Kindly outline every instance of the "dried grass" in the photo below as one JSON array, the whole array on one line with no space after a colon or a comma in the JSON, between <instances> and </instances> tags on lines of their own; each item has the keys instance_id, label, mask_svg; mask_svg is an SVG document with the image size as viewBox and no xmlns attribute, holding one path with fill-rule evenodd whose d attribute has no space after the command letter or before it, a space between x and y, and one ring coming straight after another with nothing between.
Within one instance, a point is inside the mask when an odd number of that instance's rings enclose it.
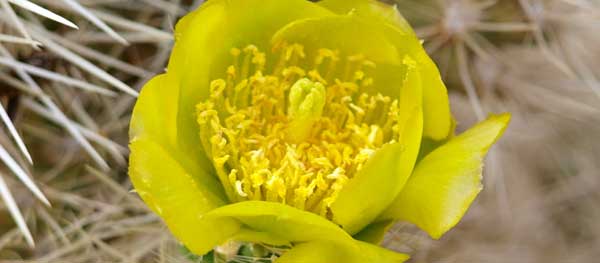
<instances>
[{"instance_id":1,"label":"dried grass","mask_svg":"<svg viewBox=\"0 0 600 263\"><path fill-rule=\"evenodd\" d=\"M514 118L507 133L489 156L485 172L485 189L459 226L439 241L434 241L411 225L399 224L387 236L385 246L414 254L412 262L593 262L600 255L600 210L599 177L600 135L600 38L600 6L597 2L581 0L431 1L397 0L398 7L413 25L436 61L449 88L454 113L462 131L490 112L511 111ZM20 8L16 0L0 0L0 81L0 99L16 127L16 133L2 126L0 145L35 182L53 205L45 206L4 166L0 166L0 175L7 185L1 193L11 192L19 207L27 226L36 242L35 249L29 246L25 237L14 224L6 205L0 201L0 262L187 262L185 257L165 227L130 190L131 186L126 175L127 129L131 108L138 90L153 74L164 71L171 44L170 33L177 18L203 1L134 0L130 1L96 0L42 0L34 2L57 15L45 14L67 25L69 20L80 28L74 30ZM18 110L8 106L15 93L20 100ZM33 166L28 161L30 152Z\"/></svg>"}]
</instances>

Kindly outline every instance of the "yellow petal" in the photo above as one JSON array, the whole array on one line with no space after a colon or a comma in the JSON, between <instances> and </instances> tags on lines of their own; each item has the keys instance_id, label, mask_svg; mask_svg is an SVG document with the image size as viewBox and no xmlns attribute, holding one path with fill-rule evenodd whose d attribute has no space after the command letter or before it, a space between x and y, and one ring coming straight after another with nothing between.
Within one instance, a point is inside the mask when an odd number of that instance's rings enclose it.
<instances>
[{"instance_id":1,"label":"yellow petal","mask_svg":"<svg viewBox=\"0 0 600 263\"><path fill-rule=\"evenodd\" d=\"M339 51L346 55L351 55L362 54L368 59L376 63L395 64L400 64L402 58L393 44L389 42L379 27L373 25L373 24L357 18L353 15L338 15L331 16L298 20L291 23L280 29L273 37L271 42L275 45L283 41L290 43L300 43L309 51L316 51L320 48L326 48ZM377 42L377 46L372 44Z\"/></svg>"},{"instance_id":2,"label":"yellow petal","mask_svg":"<svg viewBox=\"0 0 600 263\"><path fill-rule=\"evenodd\" d=\"M131 140L138 138L147 138L165 145L174 145L176 138L176 132L175 117L177 113L178 96L179 90L177 85L170 85L169 80L167 75L163 74L155 77L145 84L135 105L130 124L129 136Z\"/></svg>"},{"instance_id":3,"label":"yellow petal","mask_svg":"<svg viewBox=\"0 0 600 263\"><path fill-rule=\"evenodd\" d=\"M343 252L339 245L330 242L318 241L314 241L312 242L307 242L298 244L288 251L287 251L279 258L274 262L279 263L320 263L343 262L352 262L353 258L346 253Z\"/></svg>"},{"instance_id":4,"label":"yellow petal","mask_svg":"<svg viewBox=\"0 0 600 263\"><path fill-rule=\"evenodd\" d=\"M415 35L411 27L394 6L386 4L376 0L324 0L317 3L338 14L343 14L352 13L371 21L376 21L380 23L388 23L398 28L402 32L406 34Z\"/></svg>"},{"instance_id":5,"label":"yellow petal","mask_svg":"<svg viewBox=\"0 0 600 263\"><path fill-rule=\"evenodd\" d=\"M353 236L355 239L370 243L376 245L380 244L383 240L385 235L389 229L393 226L394 220L385 220L369 224L368 226L364 228L358 233Z\"/></svg>"},{"instance_id":6,"label":"yellow petal","mask_svg":"<svg viewBox=\"0 0 600 263\"><path fill-rule=\"evenodd\" d=\"M241 242L247 242L261 244L266 244L274 246L290 246L292 245L290 241L286 239L272 235L271 233L259 231L256 231L246 227L242 227L238 232L231 236L230 240L233 240Z\"/></svg>"},{"instance_id":7,"label":"yellow petal","mask_svg":"<svg viewBox=\"0 0 600 263\"><path fill-rule=\"evenodd\" d=\"M308 57L312 57L322 48L339 51L343 57L362 55L369 61L375 64L371 67L362 67L365 74L373 79L372 89L386 96L397 97L404 75L402 64L403 55L395 43L390 42L382 25L361 19L357 15L340 15L306 19L294 21L281 29L274 35L271 41L275 47L282 42L302 44L305 48ZM344 64L345 59L338 63L332 75L342 80L348 69Z\"/></svg>"},{"instance_id":8,"label":"yellow petal","mask_svg":"<svg viewBox=\"0 0 600 263\"><path fill-rule=\"evenodd\" d=\"M400 160L404 146L398 143L386 145L376 152L357 175L346 184L335 201L331 206L331 210L333 214L333 221L337 224L341 225L348 233L355 234L376 218L385 208L389 206L404 185L410 173L402 173L402 164Z\"/></svg>"},{"instance_id":9,"label":"yellow petal","mask_svg":"<svg viewBox=\"0 0 600 263\"><path fill-rule=\"evenodd\" d=\"M338 197L331 207L333 215L333 221L340 225L349 233L355 234L374 220L388 207L400 192L412 172L419 150L422 133L423 121L421 97L422 83L415 61L407 56L403 61L406 68L406 77L400 91L400 109L398 125L399 143L387 145L376 152L367 163L348 183L341 191Z\"/></svg>"},{"instance_id":10,"label":"yellow petal","mask_svg":"<svg viewBox=\"0 0 600 263\"><path fill-rule=\"evenodd\" d=\"M404 262L409 259L409 256L405 254L392 251L370 243L359 241L358 243L360 251L364 258L358 258L358 261L354 261L357 263L368 262L391 263L400 263Z\"/></svg>"},{"instance_id":11,"label":"yellow petal","mask_svg":"<svg viewBox=\"0 0 600 263\"><path fill-rule=\"evenodd\" d=\"M204 183L197 181L198 174L191 175L163 149L158 144L146 139L135 139L130 146L131 150L129 174L136 191L149 207L161 217L174 235L194 253L203 254L211 250L217 244L221 244L240 228L236 221L229 219L223 219L218 221L200 220L204 213L224 204L223 199L216 195Z\"/></svg>"},{"instance_id":12,"label":"yellow petal","mask_svg":"<svg viewBox=\"0 0 600 263\"><path fill-rule=\"evenodd\" d=\"M208 97L210 81L224 76L227 66L232 63L229 49L244 47L250 44L254 44L262 50L268 50L270 37L280 28L293 21L304 18L331 15L331 12L310 2L302 0L281 1L277 0L213 0L205 3L197 10L185 16L177 25L175 35L176 42L169 63L167 74L175 76L179 83L179 109L177 118L178 136L178 147L197 156L202 156L195 113L195 105Z\"/></svg>"},{"instance_id":13,"label":"yellow petal","mask_svg":"<svg viewBox=\"0 0 600 263\"><path fill-rule=\"evenodd\" d=\"M291 242L306 242L319 239L342 243L346 243L354 240L345 231L323 217L306 211L301 210L279 203L263 201L244 201L220 207L204 215L202 219L218 220L232 218L237 220L246 227L257 232L269 233L271 237L287 240Z\"/></svg>"},{"instance_id":14,"label":"yellow petal","mask_svg":"<svg viewBox=\"0 0 600 263\"><path fill-rule=\"evenodd\" d=\"M194 176L194 179L203 184L219 197L225 197L222 188L218 182L209 172L211 171L211 165L204 155L195 156L177 146L177 131L176 118L178 110L178 90L177 82L169 75L163 74L155 77L148 82L142 89L134 108L131 120L129 133L131 141L143 139L154 143L160 146L161 150L163 151L189 174ZM131 148L132 154L135 154L135 149ZM141 162L137 165L143 165Z\"/></svg>"},{"instance_id":15,"label":"yellow petal","mask_svg":"<svg viewBox=\"0 0 600 263\"><path fill-rule=\"evenodd\" d=\"M372 262L383 263L400 263L405 261L410 257L400 253L396 253L368 243L357 241L357 253L347 251L347 247L336 245L335 243L323 241L313 241L296 245L290 250L283 254L275 263L329 263L333 262L356 263Z\"/></svg>"},{"instance_id":16,"label":"yellow petal","mask_svg":"<svg viewBox=\"0 0 600 263\"><path fill-rule=\"evenodd\" d=\"M448 143L434 150L418 163L413 174L398 197L386 212L379 219L400 219L414 223L434 238L439 238L446 232L458 223L481 189L481 176L484 157L490 147L504 131L510 119L510 114L493 115L460 135L451 139Z\"/></svg>"},{"instance_id":17,"label":"yellow petal","mask_svg":"<svg viewBox=\"0 0 600 263\"><path fill-rule=\"evenodd\" d=\"M431 59L426 55L424 49L417 57L420 64L422 78L424 87L423 92L424 122L424 135L435 140L443 140L453 134L453 119L451 115L447 90L442 80L438 69Z\"/></svg>"},{"instance_id":18,"label":"yellow petal","mask_svg":"<svg viewBox=\"0 0 600 263\"><path fill-rule=\"evenodd\" d=\"M424 131L424 135L436 141L444 140L453 133L452 119L446 87L442 81L438 69L434 63L425 52L410 26L394 6L388 5L375 0L325 0L318 3L338 14L346 14L351 13L356 16L369 21L377 22L388 28L386 35L393 44L397 45L400 50L402 55L409 54L415 58L419 64L419 68L423 82Z\"/></svg>"},{"instance_id":19,"label":"yellow petal","mask_svg":"<svg viewBox=\"0 0 600 263\"><path fill-rule=\"evenodd\" d=\"M209 220L213 222L234 219L245 227L237 234L232 236L232 240L242 237L243 240L250 240L254 242L267 242L286 240L294 244L293 248L276 262L346 262L351 263L374 262L402 262L409 257L405 255L393 252L377 246L354 239L338 226L323 217L279 203L260 201L245 201L218 208L204 215L201 220ZM320 261L324 259L337 259L339 260Z\"/></svg>"}]
</instances>

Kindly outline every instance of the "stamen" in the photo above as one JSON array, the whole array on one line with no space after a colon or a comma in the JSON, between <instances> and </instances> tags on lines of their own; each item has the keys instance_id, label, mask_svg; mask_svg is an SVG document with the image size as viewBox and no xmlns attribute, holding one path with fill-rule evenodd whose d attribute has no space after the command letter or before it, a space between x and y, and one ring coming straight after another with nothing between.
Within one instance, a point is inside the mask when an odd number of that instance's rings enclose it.
<instances>
[{"instance_id":1,"label":"stamen","mask_svg":"<svg viewBox=\"0 0 600 263\"><path fill-rule=\"evenodd\" d=\"M340 58L340 51L320 48L314 58L307 57L303 46L298 44L285 44L268 56L253 45L240 49L232 48L233 64L225 69L225 78L213 80L210 85L210 97L197 105L197 115L203 149L212 161L220 181L231 201L262 200L283 203L331 218L329 208L345 185L364 165L373 154L386 143L396 142L398 135L398 100L379 94L373 95L361 92L374 81L363 68L376 66L360 54ZM345 61L346 65L340 65L348 76L334 77L335 68L340 61ZM270 73L264 71L270 56L279 59ZM303 60L314 61L312 69L303 68Z\"/></svg>"}]
</instances>

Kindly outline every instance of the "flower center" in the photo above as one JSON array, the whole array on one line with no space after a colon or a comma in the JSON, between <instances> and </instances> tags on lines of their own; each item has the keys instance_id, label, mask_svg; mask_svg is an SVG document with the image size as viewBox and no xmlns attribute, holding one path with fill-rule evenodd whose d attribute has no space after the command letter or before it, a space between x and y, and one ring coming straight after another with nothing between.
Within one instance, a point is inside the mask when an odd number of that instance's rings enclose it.
<instances>
[{"instance_id":1,"label":"flower center","mask_svg":"<svg viewBox=\"0 0 600 263\"><path fill-rule=\"evenodd\" d=\"M282 46L271 54L277 59L268 74L266 74L267 55L251 44L242 50L235 48L231 50L235 63L228 67L225 78L213 80L210 85L210 97L197 105L197 119L199 124L202 146L211 160L228 196L231 201L260 200L279 202L331 218L329 208L343 187L364 165L373 153L387 143L395 142L398 138L398 101L382 94L370 94L366 92L373 82L362 69L376 66L359 54L340 59L338 50L320 49L314 57L312 63L303 63L308 61L302 45L294 44ZM342 60L341 71L335 66ZM341 76L335 76L339 71Z\"/></svg>"}]
</instances>

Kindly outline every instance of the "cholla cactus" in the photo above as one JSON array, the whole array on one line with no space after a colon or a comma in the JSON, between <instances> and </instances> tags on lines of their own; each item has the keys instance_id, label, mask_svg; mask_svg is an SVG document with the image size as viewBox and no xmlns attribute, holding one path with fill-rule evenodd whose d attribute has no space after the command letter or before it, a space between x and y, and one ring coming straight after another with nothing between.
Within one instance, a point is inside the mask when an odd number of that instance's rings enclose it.
<instances>
[{"instance_id":1,"label":"cholla cactus","mask_svg":"<svg viewBox=\"0 0 600 263\"><path fill-rule=\"evenodd\" d=\"M143 78L151 73L97 52L47 29L47 24L54 27L59 23L73 30L79 29L76 24L46 8L27 0L5 0L0 2L2 6L2 19L5 25L4 31L0 36L0 65L14 71L14 76L5 72L0 74L0 78L11 87L2 87L2 97L6 91L13 94L9 100L15 105L22 105L64 128L65 132L71 136L83 148L98 167L105 171L109 169L108 163L96 147L100 147L107 152L119 163L123 164L126 151L123 147L83 125L78 124L69 117L60 106L61 100L80 92L58 91L48 92L46 86L55 86L59 89L70 87L82 90L81 94L89 93L109 97L116 97L119 93L93 83L80 73L73 76L48 69L43 65L37 65L31 55L25 55L31 63L19 60L19 54L37 52L59 57L93 76L93 78L102 80L124 93L136 98L137 92L122 81L112 76L100 67L88 61L85 57L100 61L105 64ZM11 151L12 146L8 141L0 146L0 159L34 195L46 205L51 205L40 189L28 174L27 169L20 160L24 160L30 165L36 163L3 105L0 109L0 119L21 154ZM76 0L47 1L51 7L76 14L78 18L86 20L103 31L121 45L128 45L127 41L112 29L106 22L137 31L144 31L150 27L121 19L111 14L84 7ZM33 239L4 179L7 174L3 173L0 179L0 194L8 209L29 244L33 246ZM160 36L159 40L170 40L170 35L151 28L150 35ZM76 103L72 105L80 117L89 117L80 104ZM42 22L31 16L31 13L54 21ZM42 84L37 78L52 81L49 85ZM41 57L39 62L46 62L53 59L49 57Z\"/></svg>"}]
</instances>

